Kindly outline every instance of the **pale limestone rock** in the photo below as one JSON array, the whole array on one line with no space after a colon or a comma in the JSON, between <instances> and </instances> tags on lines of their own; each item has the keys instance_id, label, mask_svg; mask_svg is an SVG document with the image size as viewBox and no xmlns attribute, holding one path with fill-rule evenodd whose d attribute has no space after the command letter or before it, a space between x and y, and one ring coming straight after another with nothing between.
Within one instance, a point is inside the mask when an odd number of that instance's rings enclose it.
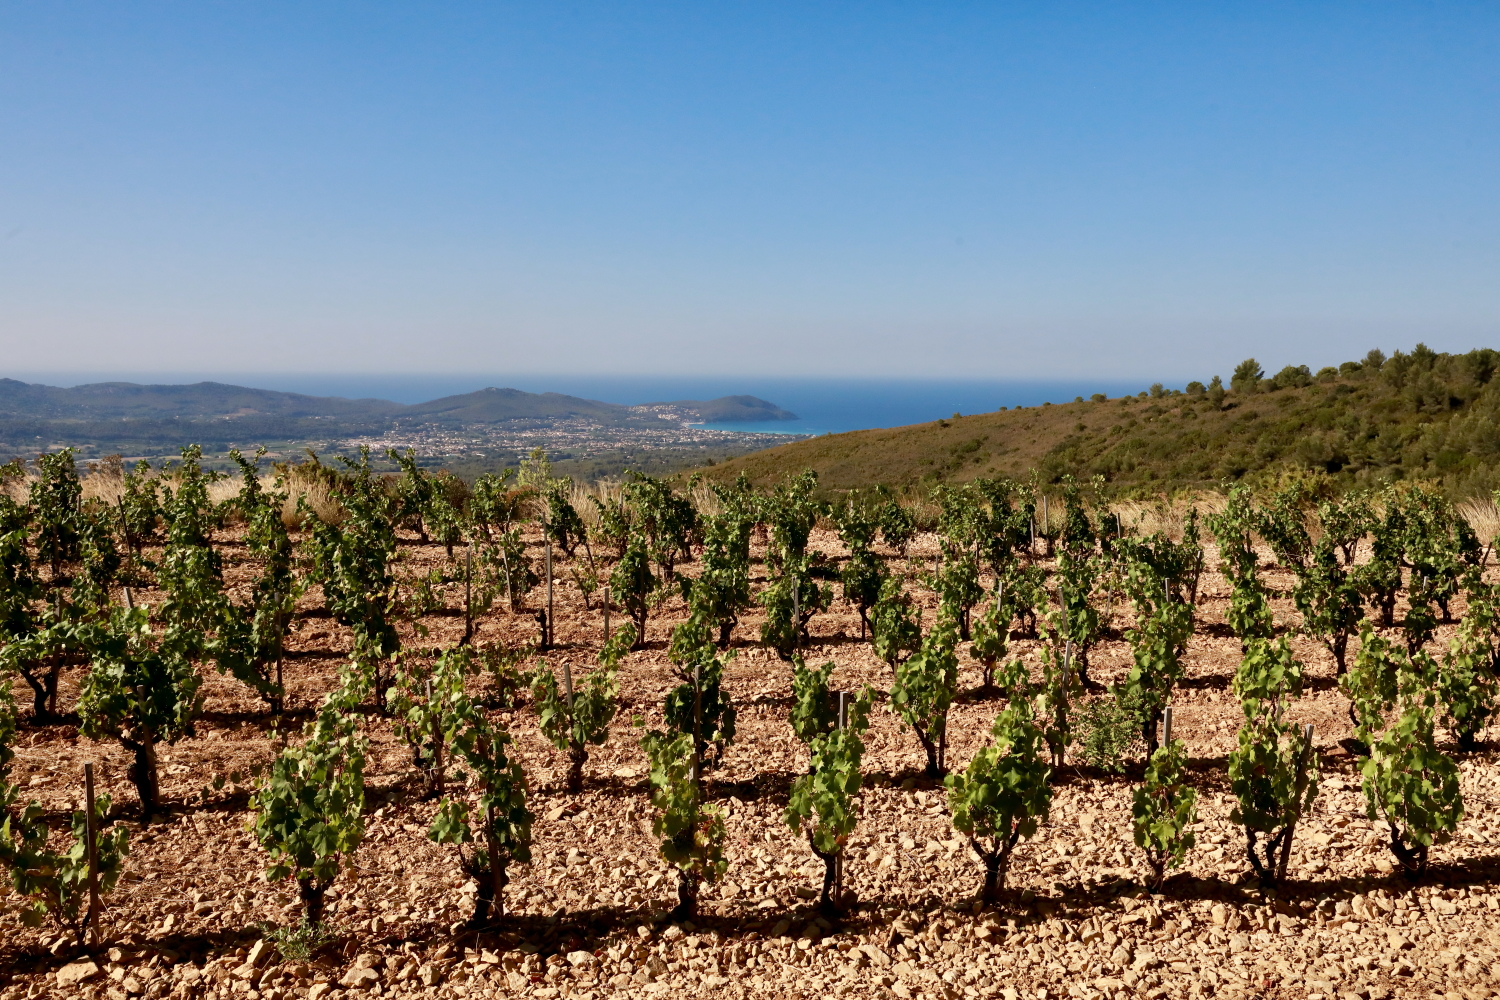
<instances>
[{"instance_id":1,"label":"pale limestone rock","mask_svg":"<svg viewBox=\"0 0 1500 1000\"><path fill-rule=\"evenodd\" d=\"M273 951L273 946L264 939L258 939L250 950L246 958L246 963L258 968L269 960Z\"/></svg>"}]
</instances>

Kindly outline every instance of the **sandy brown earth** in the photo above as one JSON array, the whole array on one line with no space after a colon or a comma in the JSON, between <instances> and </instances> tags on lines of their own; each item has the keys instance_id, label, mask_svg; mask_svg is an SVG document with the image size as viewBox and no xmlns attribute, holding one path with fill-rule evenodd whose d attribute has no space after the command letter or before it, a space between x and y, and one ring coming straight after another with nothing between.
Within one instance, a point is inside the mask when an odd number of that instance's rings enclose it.
<instances>
[{"instance_id":1,"label":"sandy brown earth","mask_svg":"<svg viewBox=\"0 0 1500 1000\"><path fill-rule=\"evenodd\" d=\"M1188 743L1199 801L1198 847L1159 895L1141 891L1142 856L1130 840L1131 773L1114 777L1070 764L1058 777L1050 823L1017 850L1005 907L982 912L975 903L982 868L952 829L941 787L920 777L923 757L915 737L882 708L872 716L862 822L849 851L845 881L859 901L842 924L818 918L809 901L821 883L822 863L780 821L789 784L808 764L787 723L791 668L757 644L759 615L745 615L725 685L740 706L739 733L707 787L729 810L728 876L705 891L698 925L664 925L676 880L657 855L633 716L659 727L661 698L674 683L664 652L669 629L685 612L676 598L653 614L644 650L631 654L621 669L621 709L607 744L593 750L582 795L561 791L565 760L541 738L529 707L493 714L512 733L532 783L535 862L514 869L504 933L463 931L473 892L451 852L425 838L436 803L422 800L408 754L384 719L371 714L367 838L329 898L339 940L306 963L281 962L260 940L267 926L296 922L295 892L260 879L265 859L249 833L246 785L204 786L273 757L281 739L256 700L234 681L213 674L197 735L162 752L166 817L142 830L120 747L82 739L71 725L21 730L15 779L60 819L81 796L83 763L94 761L133 842L126 876L107 902L108 950L77 962L64 941L20 925L12 898L0 913L0 1000L23 996L317 998L340 992L392 995L583 997L1060 996L1477 997L1494 995L1500 907L1499 773L1492 744L1461 760L1467 816L1455 841L1435 849L1432 875L1418 886L1395 872L1380 827L1365 818L1346 712L1329 657L1313 639L1292 637L1310 680L1292 715L1314 725L1324 784L1312 816L1297 829L1292 883L1272 898L1248 886L1242 832L1231 824L1225 761L1242 716L1228 689L1239 647L1224 623L1227 588L1212 570L1205 575L1186 681L1175 701L1176 733ZM332 684L349 637L309 596L289 664L290 707L299 722ZM842 602L813 620L810 661L835 660L835 686L889 688L889 671L860 639L857 613ZM588 610L560 561L555 663L589 664L603 637L601 613ZM952 712L949 764L960 768L984 741L999 703L973 697L979 674L964 655L963 695ZM539 589L525 615L494 610L481 624L480 642L534 640ZM1109 636L1092 658L1096 680L1119 679L1131 657L1119 630L1130 622L1116 603ZM429 615L414 646L450 644L463 632L461 616ZM414 576L444 561L440 546L403 545L401 573ZM231 584L243 587L251 574L235 545L226 546ZM930 560L936 541L926 536L912 548L913 566ZM835 536L817 531L812 546L834 556L842 552ZM1284 595L1275 602L1280 625L1297 622ZM1035 642L1015 640L1012 650L1035 664ZM66 677L61 704L71 707L79 674ZM1291 576L1272 570L1267 583L1285 592Z\"/></svg>"}]
</instances>

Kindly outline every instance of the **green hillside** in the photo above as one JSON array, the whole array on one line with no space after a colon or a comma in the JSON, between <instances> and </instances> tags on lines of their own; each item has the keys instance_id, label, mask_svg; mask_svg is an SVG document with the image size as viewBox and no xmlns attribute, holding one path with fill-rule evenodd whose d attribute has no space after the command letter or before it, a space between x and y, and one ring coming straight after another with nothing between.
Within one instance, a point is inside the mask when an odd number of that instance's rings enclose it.
<instances>
[{"instance_id":1,"label":"green hillside","mask_svg":"<svg viewBox=\"0 0 1500 1000\"><path fill-rule=\"evenodd\" d=\"M897 428L821 436L733 459L705 471L718 479L744 474L762 485L809 467L818 471L823 487L838 490L876 485L918 486L988 477L1025 477L1034 468L1048 482L1067 474L1086 479L1097 474L1119 487L1150 490L1216 486L1226 480L1263 477L1289 470L1320 470L1349 485L1405 478L1440 480L1453 494L1481 494L1500 484L1500 352L1485 348L1453 356L1419 346L1388 358L1374 350L1363 360L1313 373L1306 367L1287 367L1270 379L1252 359L1239 365L1226 388L1218 379L1171 390L1158 385L1135 396L1012 409Z\"/></svg>"}]
</instances>

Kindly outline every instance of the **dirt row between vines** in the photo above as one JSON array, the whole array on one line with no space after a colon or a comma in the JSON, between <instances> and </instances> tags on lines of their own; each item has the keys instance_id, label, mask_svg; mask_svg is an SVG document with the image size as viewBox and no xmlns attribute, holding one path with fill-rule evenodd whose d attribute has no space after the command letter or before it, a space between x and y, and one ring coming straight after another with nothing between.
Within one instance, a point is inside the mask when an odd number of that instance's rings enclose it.
<instances>
[{"instance_id":1,"label":"dirt row between vines","mask_svg":"<svg viewBox=\"0 0 1500 1000\"><path fill-rule=\"evenodd\" d=\"M73 725L21 729L14 778L60 821L81 796L83 764L92 760L132 837L126 875L107 903L108 950L80 960L47 928L22 927L13 896L0 913L0 1000L19 996L313 998L341 994L475 997L820 997L824 996L1029 997L1085 996L1478 997L1494 995L1500 901L1500 828L1495 821L1500 779L1492 744L1460 760L1468 816L1455 840L1434 850L1433 874L1418 886L1394 872L1382 829L1365 818L1346 710L1329 657L1315 641L1294 634L1291 643L1308 666L1307 689L1290 716L1313 724L1324 784L1312 816L1298 827L1290 884L1273 898L1249 885L1242 830L1231 825L1225 764L1242 716L1229 690L1240 647L1223 622L1228 590L1211 565L1204 578L1185 682L1175 699L1175 731L1188 745L1199 802L1198 846L1158 895L1143 892L1141 855L1130 840L1130 795L1140 767L1112 776L1070 764L1058 775L1051 820L1015 853L1006 906L982 912L975 903L983 869L951 827L942 787L921 777L923 757L915 737L883 708L872 714L860 826L847 853L846 882L859 901L841 923L818 918L809 900L821 883L821 862L780 822L789 786L808 761L788 725L790 666L757 644L760 615L747 612L734 634L735 657L724 684L739 707L738 736L708 779L709 794L729 809L728 876L705 889L697 925L664 925L676 881L656 852L634 719L660 727L662 697L675 683L665 653L667 635L686 610L676 597L652 614L645 647L621 665L620 712L605 746L592 748L582 795L563 793L564 758L540 737L530 707L492 713L513 735L533 788L534 863L514 868L504 929L479 935L462 929L473 895L451 851L425 838L436 804L421 799L408 754L384 719L370 715L366 839L329 898L338 941L306 962L283 962L259 942L268 927L297 921L295 891L261 880L265 859L248 832L247 787L211 781L271 760L282 740L255 698L232 680L211 674L197 735L161 752L167 816L142 830L122 749L80 737ZM310 593L287 666L292 718L299 723L334 682L349 637ZM809 662L836 661L835 687L889 689L889 670L860 638L858 613L841 601L813 619ZM587 668L604 636L601 613L586 606L559 559L553 663ZM979 672L961 649L961 697L951 713L949 766L960 769L985 741L999 702L974 697ZM1096 681L1119 680L1130 663L1127 610L1117 606L1090 668ZM533 642L541 587L521 615L497 607L480 623L479 642ZM404 637L411 646L448 645L463 633L461 615L431 614ZM403 539L401 575L420 575L444 562L443 548ZM1270 572L1279 625L1294 625L1289 573ZM251 571L232 542L224 548L230 587L246 587ZM912 565L930 564L936 539L921 537L911 550ZM838 557L837 537L817 531L811 547ZM1036 667L1036 642L1017 638L1011 649ZM79 672L64 678L61 706L71 709ZM914 587L932 621L934 596Z\"/></svg>"}]
</instances>

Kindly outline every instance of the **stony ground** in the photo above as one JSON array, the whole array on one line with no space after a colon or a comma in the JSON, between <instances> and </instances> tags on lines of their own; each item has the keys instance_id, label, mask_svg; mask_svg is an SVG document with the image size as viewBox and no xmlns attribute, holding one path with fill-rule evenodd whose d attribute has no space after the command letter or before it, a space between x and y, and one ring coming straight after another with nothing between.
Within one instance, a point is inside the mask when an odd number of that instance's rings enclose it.
<instances>
[{"instance_id":1,"label":"stony ground","mask_svg":"<svg viewBox=\"0 0 1500 1000\"><path fill-rule=\"evenodd\" d=\"M1418 886L1394 872L1381 827L1365 819L1344 701L1332 681L1332 661L1312 640L1293 638L1312 679L1292 715L1314 725L1324 790L1296 837L1291 884L1272 897L1249 883L1241 832L1232 825L1224 765L1241 717L1228 689L1239 647L1224 625L1225 585L1207 573L1176 718L1201 796L1197 849L1158 895L1139 889L1143 868L1128 827L1132 772L1116 776L1070 765L1059 774L1051 821L1016 853L1005 906L984 912L974 903L982 869L950 824L941 787L921 778L921 747L884 709L873 715L861 825L847 856L845 884L858 900L842 923L817 917L812 905L823 866L780 821L789 784L807 763L787 724L790 667L756 644L759 616L748 614L737 631L727 687L740 706L739 736L709 780L710 794L729 808L728 877L705 891L697 926L664 924L675 881L657 855L632 716L659 726L661 698L674 682L664 654L667 632L685 609L674 600L654 614L646 645L622 666L622 708L607 745L593 750L582 795L562 792L563 759L539 736L529 707L493 713L514 735L533 785L535 862L514 870L503 933L464 931L473 894L450 852L424 836L436 804L422 800L407 755L384 720L371 715L367 838L330 897L335 938L305 961L285 961L264 939L271 928L296 923L295 893L260 879L265 860L247 831L247 774L276 753L280 737L255 701L232 681L215 676L197 734L161 754L168 815L141 829L121 749L81 738L71 725L22 729L16 778L60 820L80 797L83 763L93 760L133 841L127 876L107 901L107 949L82 960L47 929L24 929L9 899L0 913L0 1000L24 996L314 998L336 993L478 997L731 996L1055 997L1059 996L1482 997L1499 987L1500 864L1496 804L1500 772L1491 743L1461 761L1468 818L1454 842L1435 849L1432 875ZM315 594L294 640L289 679L296 722L333 682L348 635L319 611ZM814 618L810 661L835 660L835 686L889 688L888 670L874 658L848 605ZM604 635L600 612L585 605L560 561L556 650L547 659L585 670ZM960 768L984 741L998 704L966 693L953 710L949 764ZM523 615L496 609L482 622L480 642L533 640L539 591ZM1094 654L1093 676L1104 682L1121 677L1130 653L1118 630L1130 623L1116 604L1110 637ZM413 646L451 643L463 628L451 613L427 616ZM402 572L414 577L444 560L439 546L404 546ZM837 557L837 538L819 531L812 545ZM931 538L912 547L913 563L931 559ZM1283 626L1297 620L1284 597L1276 605ZM1014 652L1035 662L1034 643L1017 639ZM76 694L76 672L63 685L65 708ZM229 580L242 587L249 570L233 565ZM1271 571L1269 585L1286 590L1290 577ZM971 693L980 678L969 668L960 686Z\"/></svg>"}]
</instances>

